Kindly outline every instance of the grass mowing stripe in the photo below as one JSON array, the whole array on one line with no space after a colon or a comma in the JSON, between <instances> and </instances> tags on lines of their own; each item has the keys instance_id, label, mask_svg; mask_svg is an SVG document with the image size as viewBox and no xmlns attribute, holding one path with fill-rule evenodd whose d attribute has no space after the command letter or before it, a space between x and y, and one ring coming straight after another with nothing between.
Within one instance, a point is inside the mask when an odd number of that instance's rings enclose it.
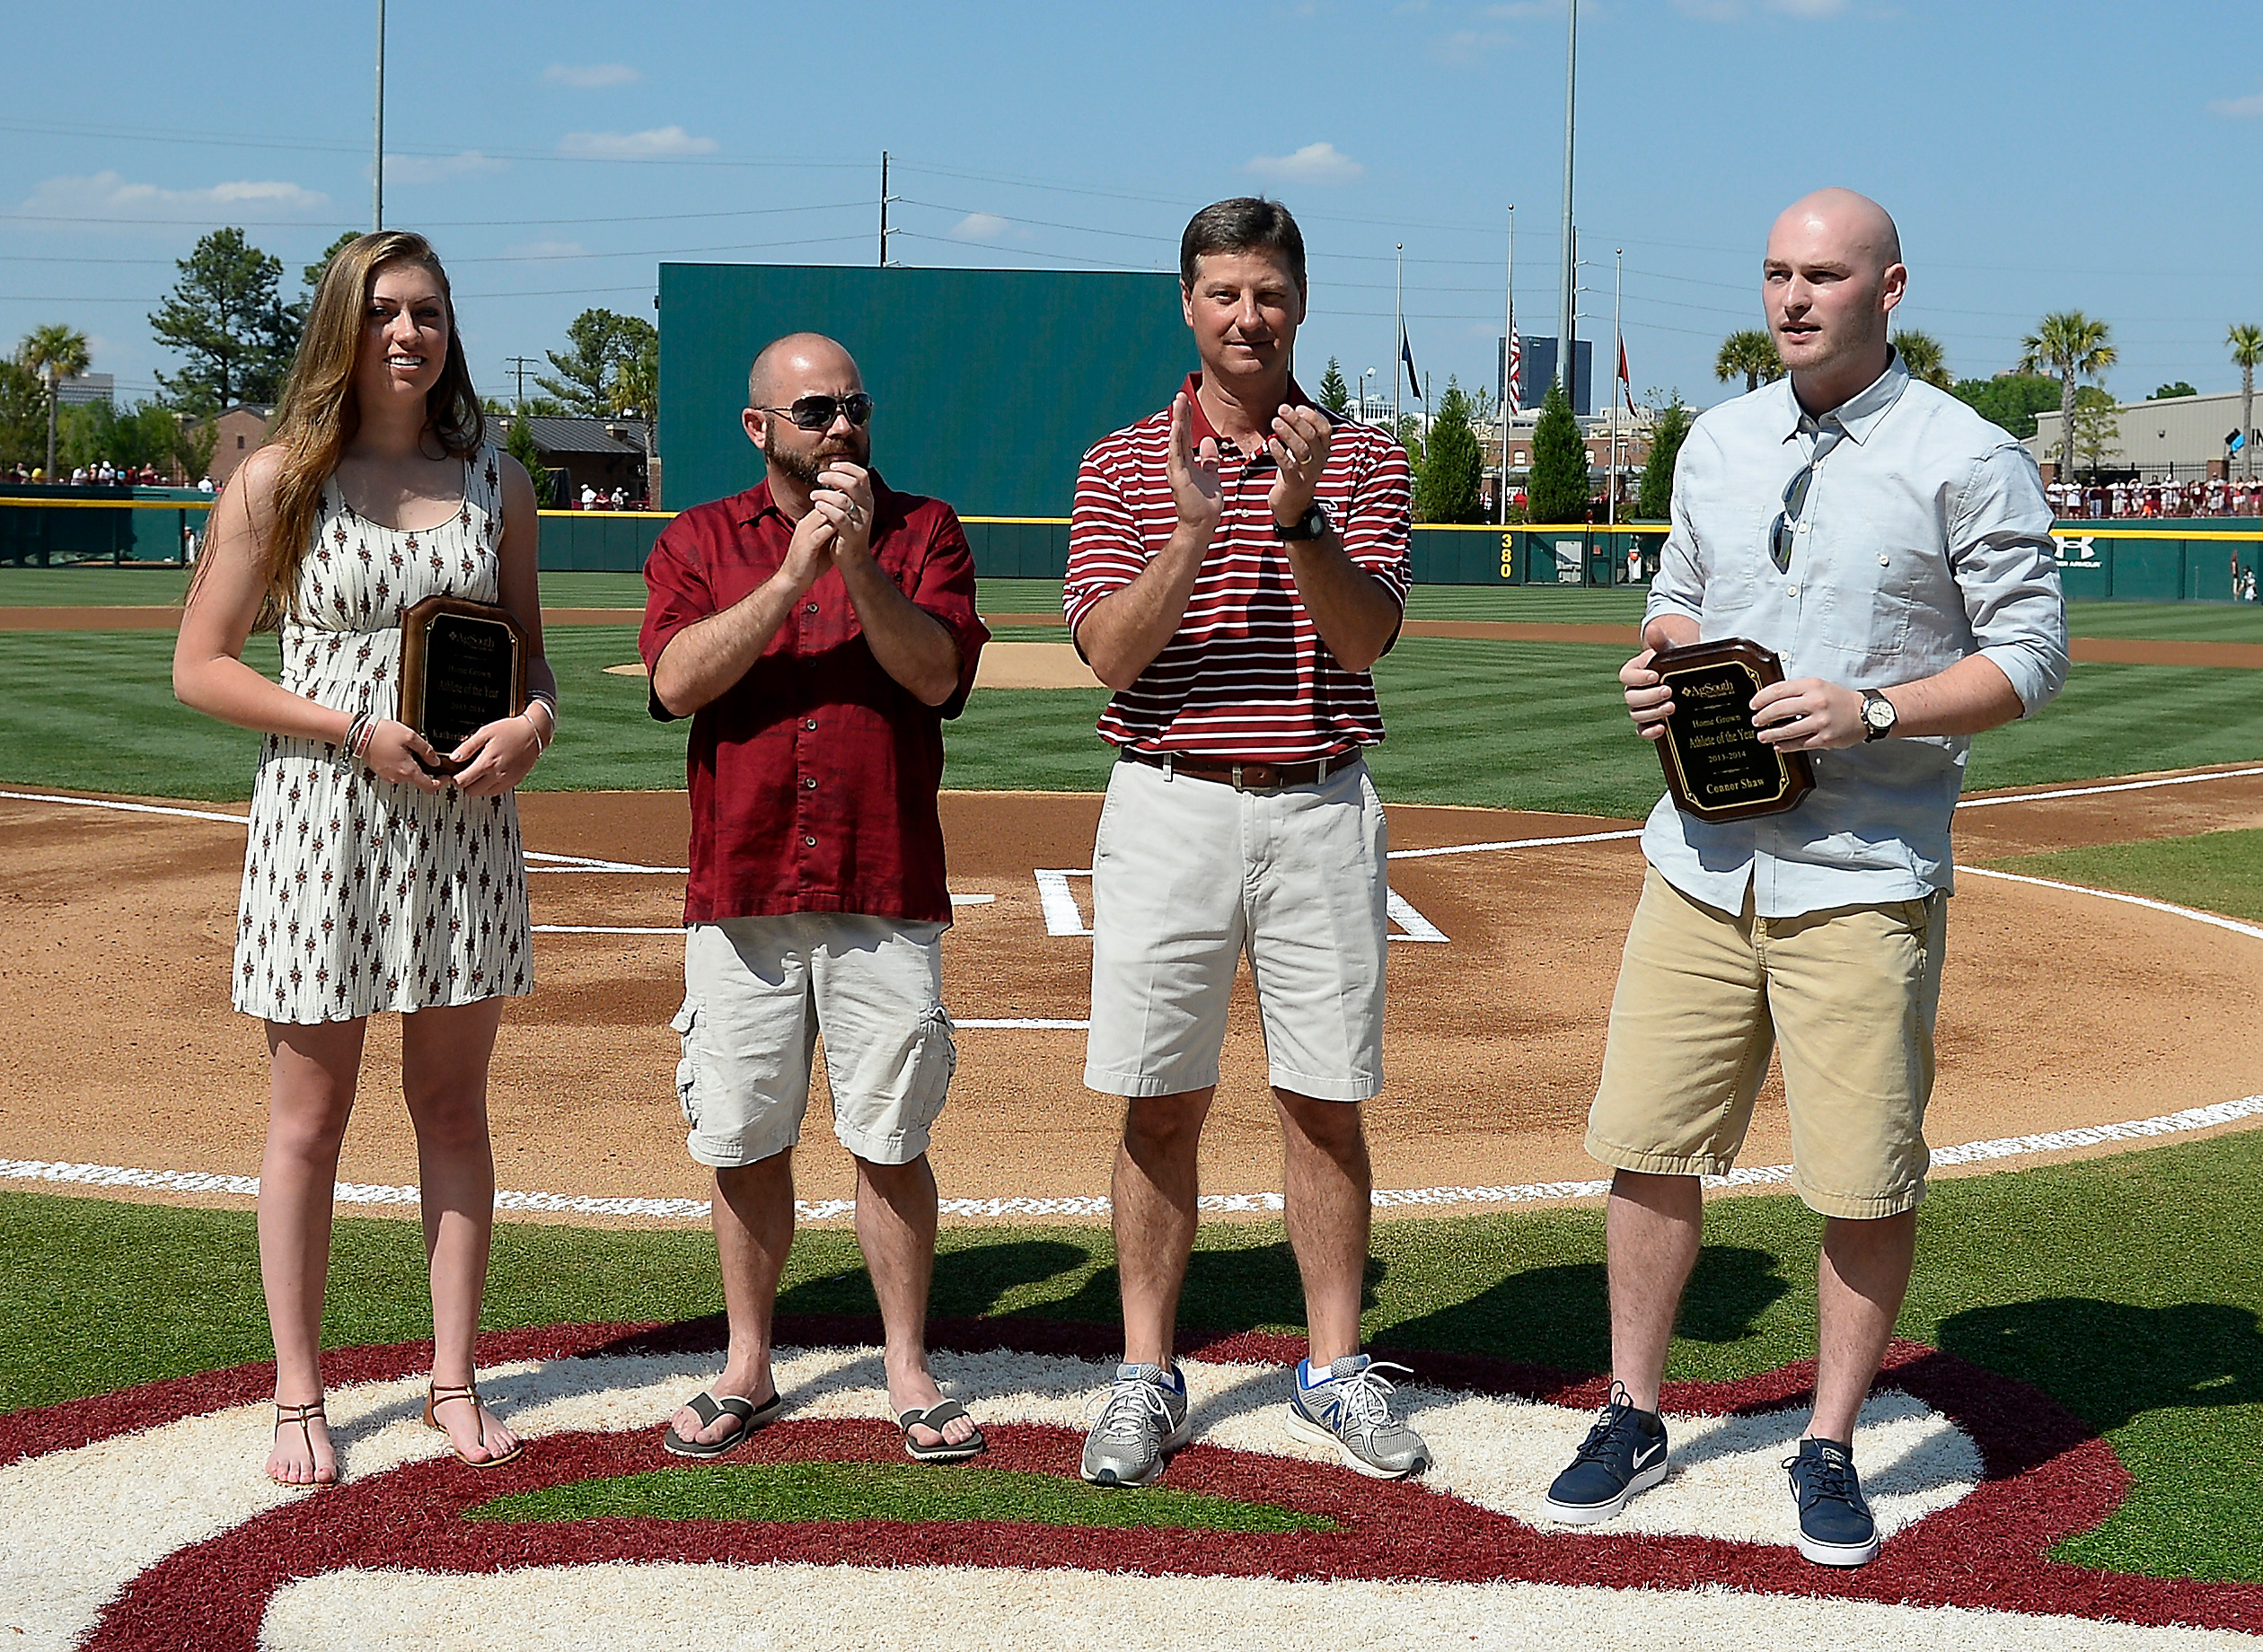
<instances>
[{"instance_id":1,"label":"grass mowing stripe","mask_svg":"<svg viewBox=\"0 0 2263 1652\"><path fill-rule=\"evenodd\" d=\"M2111 889L2250 920L2263 921L2263 829L2244 829L1999 858L1983 864L2010 872Z\"/></svg>"},{"instance_id":2,"label":"grass mowing stripe","mask_svg":"<svg viewBox=\"0 0 2263 1652\"><path fill-rule=\"evenodd\" d=\"M1332 1520L1274 1506L1165 1488L1102 1489L1059 1476L973 1466L806 1463L673 1469L583 1481L499 1498L465 1511L464 1518L517 1521L570 1521L604 1517L770 1522L882 1521L911 1525L943 1521L995 1521L1085 1528L1164 1528L1243 1533L1332 1533L1340 1529Z\"/></svg>"},{"instance_id":3,"label":"grass mowing stripe","mask_svg":"<svg viewBox=\"0 0 2263 1652\"><path fill-rule=\"evenodd\" d=\"M2097 1160L1936 1182L1922 1211L1918 1269L1898 1325L1903 1333L2037 1386L2104 1433L2138 1482L2125 1509L2064 1548L2065 1558L2127 1570L2263 1580L2263 1272L2248 1264L2263 1252L2263 1130ZM0 1319L13 1332L0 1357L0 1407L17 1408L269 1357L251 1213L0 1193ZM1602 1213L1567 1209L1378 1224L1365 1284L1364 1334L1404 1348L1474 1352L1589 1372L1608 1367ZM1725 1382L1812 1357L1818 1218L1789 1196L1745 1196L1708 1204L1706 1244L1686 1296L1669 1365L1674 1377ZM577 1321L680 1319L719 1312L711 1238L703 1232L598 1230L508 1222L498 1225L484 1322L497 1328ZM946 1229L939 1244L931 1307L938 1316L1026 1315L1114 1323L1118 1284L1104 1228ZM331 1347L428 1336L421 1232L411 1220L340 1219L323 1333ZM1278 1224L1206 1226L1189 1267L1181 1319L1186 1325L1297 1331L1302 1316L1299 1275ZM786 1313L876 1313L852 1233L815 1229L797 1238L779 1303Z\"/></svg>"},{"instance_id":4,"label":"grass mowing stripe","mask_svg":"<svg viewBox=\"0 0 2263 1652\"><path fill-rule=\"evenodd\" d=\"M1537 585L1417 585L1410 592L1407 617L1538 623L1634 624L1647 598L1644 589ZM91 565L58 568L0 567L0 606L159 606L179 603L187 582L183 570L151 566ZM2081 601L2067 604L2074 636L2200 641L2263 642L2263 605L2215 602L2144 603ZM550 608L643 608L647 591L638 572L551 571L542 576L542 600ZM986 613L1060 613L1062 582L1056 579L978 579L978 603Z\"/></svg>"},{"instance_id":5,"label":"grass mowing stripe","mask_svg":"<svg viewBox=\"0 0 2263 1652\"><path fill-rule=\"evenodd\" d=\"M1390 735L1369 759L1387 800L1642 816L1662 787L1653 751L1628 732L1616 684L1617 649L1594 645L1508 645L1458 639L1406 638L1377 668ZM0 782L233 802L248 797L260 738L181 707L170 694L171 637L153 632L0 634ZM2200 669L2084 663L2047 712L1978 738L1968 778L1973 787L2054 785L2151 769L2252 760L2263 754L2263 718L2249 672ZM605 672L638 658L633 627L559 627L547 642L561 689L564 734L533 774L532 790L674 789L683 786L684 727L649 718L645 680ZM1098 790L1105 785L1110 754L1093 731L1104 691L986 690L946 731L947 785L955 789ZM246 658L272 674L278 656L273 637L254 637Z\"/></svg>"}]
</instances>

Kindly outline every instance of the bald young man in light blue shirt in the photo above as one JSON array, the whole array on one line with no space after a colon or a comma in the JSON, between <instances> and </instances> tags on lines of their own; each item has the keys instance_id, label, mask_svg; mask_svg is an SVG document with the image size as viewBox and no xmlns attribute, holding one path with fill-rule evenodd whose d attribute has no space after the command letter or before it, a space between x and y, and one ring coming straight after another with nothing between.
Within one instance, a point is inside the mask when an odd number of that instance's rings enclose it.
<instances>
[{"instance_id":1,"label":"bald young man in light blue shirt","mask_svg":"<svg viewBox=\"0 0 2263 1652\"><path fill-rule=\"evenodd\" d=\"M1816 786L1792 812L1738 821L1702 822L1662 798L1643 831L1646 883L1626 944L1587 1149L1616 1171L1607 1220L1615 1385L1600 1418L1547 1497L1554 1517L1581 1525L1606 1520L1669 1472L1658 1395L1678 1302L1700 1248L1701 1177L1731 1167L1773 1050L1781 1053L1793 1138L1795 1191L1827 1220L1818 1271L1818 1367L1813 1416L1790 1469L1802 1555L1821 1565L1856 1566L1875 1557L1880 1539L1853 1463L1854 1421L1881 1361L1909 1277L1928 1154L1923 1138L1951 872L1950 829L1971 735L2040 709L2063 686L2067 665L2065 613L2041 480L2025 448L1951 396L1911 377L1889 344L1889 318L1907 284L1896 226L1879 205L1845 189L1824 189L1789 207L1772 228L1763 268L1763 309L1790 377L1703 414L1678 455L1669 534L1645 615L1643 649L1620 672L1635 728L1656 741L1675 712L1651 657L1666 647L1743 637L1781 655L1788 681L1759 690L1751 705L1764 743L1812 758Z\"/></svg>"}]
</instances>

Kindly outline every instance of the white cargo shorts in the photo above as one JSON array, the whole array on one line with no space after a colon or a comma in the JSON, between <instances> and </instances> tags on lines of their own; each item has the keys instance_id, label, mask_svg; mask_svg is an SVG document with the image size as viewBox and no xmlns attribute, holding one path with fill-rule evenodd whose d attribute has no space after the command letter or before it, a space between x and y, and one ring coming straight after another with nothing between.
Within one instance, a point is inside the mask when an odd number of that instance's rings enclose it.
<instances>
[{"instance_id":1,"label":"white cargo shorts","mask_svg":"<svg viewBox=\"0 0 2263 1652\"><path fill-rule=\"evenodd\" d=\"M687 928L684 1006L672 1024L682 1040L676 1092L689 1129L687 1149L695 1162L719 1168L756 1164L797 1144L809 1098L815 1050L822 1035L837 1138L850 1153L875 1164L906 1164L925 1153L955 1067L953 1024L940 999L940 924L833 913L803 913L695 924Z\"/></svg>"}]
</instances>

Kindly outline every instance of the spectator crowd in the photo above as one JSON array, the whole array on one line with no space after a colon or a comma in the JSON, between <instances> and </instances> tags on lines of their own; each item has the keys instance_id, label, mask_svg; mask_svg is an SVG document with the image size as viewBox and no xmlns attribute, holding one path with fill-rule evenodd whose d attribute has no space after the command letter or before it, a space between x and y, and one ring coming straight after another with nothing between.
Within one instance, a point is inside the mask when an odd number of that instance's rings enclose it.
<instances>
[{"instance_id":1,"label":"spectator crowd","mask_svg":"<svg viewBox=\"0 0 2263 1652\"><path fill-rule=\"evenodd\" d=\"M2060 481L2047 484L2046 491L2058 519L2249 517L2263 514L2263 479L2240 477L2203 480L2124 479L2089 482Z\"/></svg>"}]
</instances>

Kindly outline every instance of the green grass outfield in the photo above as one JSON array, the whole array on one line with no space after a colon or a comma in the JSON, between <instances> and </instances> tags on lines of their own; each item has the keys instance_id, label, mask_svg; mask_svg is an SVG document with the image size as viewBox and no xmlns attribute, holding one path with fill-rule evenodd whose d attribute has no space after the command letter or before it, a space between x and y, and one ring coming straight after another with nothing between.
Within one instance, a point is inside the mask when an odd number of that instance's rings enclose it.
<instances>
[{"instance_id":1,"label":"green grass outfield","mask_svg":"<svg viewBox=\"0 0 2263 1652\"><path fill-rule=\"evenodd\" d=\"M1525 623L1626 624L1631 629L1641 615L1643 595L1638 589L1586 589L1579 587L1422 585L1411 592L1407 613L1417 620L1498 620ZM2078 602L2070 604L2070 625L2075 636L2200 641L2263 642L2263 604L2196 602L2162 604ZM92 566L48 569L0 567L0 606L165 605L179 602L187 579L179 568ZM544 602L550 607L642 608L646 592L640 575L625 573L547 573L542 582ZM979 582L979 601L985 612L1058 614L1061 604L1060 580L985 579Z\"/></svg>"},{"instance_id":2,"label":"green grass outfield","mask_svg":"<svg viewBox=\"0 0 2263 1652\"><path fill-rule=\"evenodd\" d=\"M2137 1482L2120 1512L2057 1551L2070 1562L2166 1575L2263 1581L2263 1278L2252 1261L2263 1252L2263 1131L2100 1160L1936 1182L1922 1213L1916 1278L1900 1321L1901 1333L2038 1387L2102 1433ZM269 1357L251 1215L24 1193L0 1194L0 1409L35 1405ZM1498 1356L1591 1373L1607 1366L1602 1213L1568 1209L1378 1225L1363 1330L1378 1344ZM1677 1379L1731 1381L1811 1356L1817 1219L1789 1196L1716 1200L1669 1366ZM703 1230L629 1232L508 1222L498 1225L485 1323L496 1329L563 1322L672 1320L720 1312L711 1240ZM934 1313L1114 1322L1116 1287L1109 1238L1098 1228L946 1229L935 1276ZM428 1336L420 1233L413 1220L349 1218L339 1222L325 1339L333 1347ZM1302 1298L1279 1225L1205 1226L1189 1273L1181 1321L1192 1327L1298 1331ZM876 1312L850 1232L806 1231L793 1250L779 1305L784 1312Z\"/></svg>"},{"instance_id":3,"label":"green grass outfield","mask_svg":"<svg viewBox=\"0 0 2263 1652\"><path fill-rule=\"evenodd\" d=\"M1653 751L1629 733L1615 682L1620 650L1609 646L1405 638L1377 668L1390 736L1369 760L1387 800L1635 816L1646 813L1663 789ZM180 707L170 693L171 637L159 632L0 632L0 784L218 800L248 796L259 739ZM2263 676L2241 670L2088 663L2075 665L2065 694L2042 716L1979 737L1967 783L1976 788L2056 783L2263 758ZM683 730L649 719L643 680L604 672L638 657L630 627L559 628L547 644L562 688L564 734L534 774L532 789L665 789L683 785ZM955 789L1097 790L1105 784L1109 754L1092 731L1105 696L1096 690L991 690L974 696L964 716L947 727L947 785ZM254 637L246 657L272 672L277 655L273 638Z\"/></svg>"}]
</instances>

